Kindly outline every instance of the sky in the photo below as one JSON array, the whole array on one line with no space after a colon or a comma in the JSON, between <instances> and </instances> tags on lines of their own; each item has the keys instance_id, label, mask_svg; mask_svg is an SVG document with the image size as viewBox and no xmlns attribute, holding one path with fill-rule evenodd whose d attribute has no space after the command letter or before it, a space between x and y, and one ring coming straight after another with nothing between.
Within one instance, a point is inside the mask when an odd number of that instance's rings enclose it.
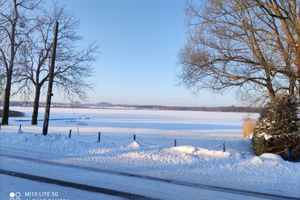
<instances>
[{"instance_id":1,"label":"sky","mask_svg":"<svg viewBox=\"0 0 300 200\"><path fill-rule=\"evenodd\" d=\"M97 61L93 65L95 69L94 76L90 79L93 83L93 90L88 93L88 98L85 102L91 103L106 102L121 104L148 104L165 105L188 106L208 106L235 105L239 104L233 91L223 96L212 94L207 91L201 91L196 95L181 85L177 75L180 71L181 67L178 63L178 53L185 43L186 37L186 28L184 24L185 17L184 12L185 0L70 0L60 0L59 3L64 4L67 10L71 12L80 22L79 31L79 35L83 36L82 46L85 46L92 42L96 41L100 47ZM54 101L60 101L60 96L55 96Z\"/></svg>"}]
</instances>

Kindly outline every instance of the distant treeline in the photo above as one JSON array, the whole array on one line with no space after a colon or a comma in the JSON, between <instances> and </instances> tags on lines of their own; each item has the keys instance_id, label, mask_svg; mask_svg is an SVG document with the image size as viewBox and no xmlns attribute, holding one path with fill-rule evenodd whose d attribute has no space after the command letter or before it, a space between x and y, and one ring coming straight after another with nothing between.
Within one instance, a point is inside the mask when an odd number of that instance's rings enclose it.
<instances>
[{"instance_id":1,"label":"distant treeline","mask_svg":"<svg viewBox=\"0 0 300 200\"><path fill-rule=\"evenodd\" d=\"M190 107L172 106L168 106L142 105L135 105L134 107L142 109L147 109L166 110L173 110L192 111L201 111L220 112L243 112L256 113L260 113L262 110L262 108L258 107L239 107L233 106L225 107L227 106L221 107Z\"/></svg>"},{"instance_id":2,"label":"distant treeline","mask_svg":"<svg viewBox=\"0 0 300 200\"><path fill-rule=\"evenodd\" d=\"M132 109L141 109L162 110L166 110L199 111L221 112L242 112L255 113L259 113L263 110L261 107L252 107L230 106L208 107L199 107L177 106L172 106L150 105L140 105L118 104L112 104L107 102L103 102L94 104L84 104L77 102L73 103L52 103L52 107L73 108L94 108L111 109L115 108ZM33 104L32 102L12 101L11 106L31 107ZM41 102L39 106L44 107L45 103Z\"/></svg>"}]
</instances>

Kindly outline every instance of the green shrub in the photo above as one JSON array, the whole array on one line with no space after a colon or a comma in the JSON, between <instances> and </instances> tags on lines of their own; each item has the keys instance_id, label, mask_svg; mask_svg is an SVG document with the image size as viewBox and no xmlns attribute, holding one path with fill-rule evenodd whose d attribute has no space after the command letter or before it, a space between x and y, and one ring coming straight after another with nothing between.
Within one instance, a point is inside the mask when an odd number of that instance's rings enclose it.
<instances>
[{"instance_id":1,"label":"green shrub","mask_svg":"<svg viewBox=\"0 0 300 200\"><path fill-rule=\"evenodd\" d=\"M298 104L294 98L284 96L282 97L277 97L274 101L270 102L262 112L254 132L252 140L253 148L256 155L259 155L263 153L275 153L281 155L285 159L289 158L286 149L290 149L292 159L297 159L300 154L300 134L298 130L297 120L298 122L297 113Z\"/></svg>"}]
</instances>

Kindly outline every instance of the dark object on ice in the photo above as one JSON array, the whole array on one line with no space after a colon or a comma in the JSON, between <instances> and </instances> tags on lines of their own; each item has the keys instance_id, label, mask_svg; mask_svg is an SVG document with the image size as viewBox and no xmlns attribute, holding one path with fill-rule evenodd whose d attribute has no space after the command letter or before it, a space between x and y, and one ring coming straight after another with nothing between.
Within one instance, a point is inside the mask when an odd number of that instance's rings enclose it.
<instances>
[{"instance_id":1,"label":"dark object on ice","mask_svg":"<svg viewBox=\"0 0 300 200\"><path fill-rule=\"evenodd\" d=\"M50 121L56 121L63 120L67 121L67 120L71 122L76 122L76 120L87 120L91 118L87 117L80 117L78 118L49 118ZM28 119L16 119L15 121L23 122L30 121L32 120ZM42 121L45 119L39 119L36 121ZM1 110L0 112L1 114Z\"/></svg>"},{"instance_id":2,"label":"dark object on ice","mask_svg":"<svg viewBox=\"0 0 300 200\"><path fill-rule=\"evenodd\" d=\"M100 143L101 139L101 132L98 132L98 143Z\"/></svg>"},{"instance_id":3,"label":"dark object on ice","mask_svg":"<svg viewBox=\"0 0 300 200\"><path fill-rule=\"evenodd\" d=\"M287 160L295 160L299 157L300 153L300 133L298 129L297 121L297 110L299 103L293 98L285 96L277 97L274 101L270 102L262 112L254 132L253 138L252 139L253 149L256 155L259 155L265 153L273 153L277 154L281 156Z\"/></svg>"},{"instance_id":4,"label":"dark object on ice","mask_svg":"<svg viewBox=\"0 0 300 200\"><path fill-rule=\"evenodd\" d=\"M9 117L23 117L24 115L24 113L18 111L10 110L9 113ZM4 111L0 110L0 116L2 116L2 112Z\"/></svg>"}]
</instances>

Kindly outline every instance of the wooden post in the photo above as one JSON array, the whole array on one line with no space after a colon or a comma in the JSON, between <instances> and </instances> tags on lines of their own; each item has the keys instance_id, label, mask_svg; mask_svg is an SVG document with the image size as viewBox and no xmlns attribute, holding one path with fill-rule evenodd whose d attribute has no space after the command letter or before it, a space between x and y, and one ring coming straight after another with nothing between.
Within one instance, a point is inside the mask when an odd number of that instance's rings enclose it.
<instances>
[{"instance_id":1,"label":"wooden post","mask_svg":"<svg viewBox=\"0 0 300 200\"><path fill-rule=\"evenodd\" d=\"M98 132L98 141L100 144L101 138L101 132Z\"/></svg>"},{"instance_id":2,"label":"wooden post","mask_svg":"<svg viewBox=\"0 0 300 200\"><path fill-rule=\"evenodd\" d=\"M225 142L223 142L223 152L227 151L226 150Z\"/></svg>"},{"instance_id":3,"label":"wooden post","mask_svg":"<svg viewBox=\"0 0 300 200\"><path fill-rule=\"evenodd\" d=\"M69 138L71 138L72 130L70 128L69 133Z\"/></svg>"},{"instance_id":4,"label":"wooden post","mask_svg":"<svg viewBox=\"0 0 300 200\"><path fill-rule=\"evenodd\" d=\"M291 161L291 156L292 158L291 151L290 147L286 149L287 159L289 161Z\"/></svg>"},{"instance_id":5,"label":"wooden post","mask_svg":"<svg viewBox=\"0 0 300 200\"><path fill-rule=\"evenodd\" d=\"M52 53L51 62L49 70L49 78L48 87L47 98L46 103L44 120L43 129L43 135L47 135L48 133L49 118L50 114L51 100L52 95L53 97L52 91L54 76L54 72L56 55L57 39L58 31L58 27L59 25L57 21L56 22L54 29L54 38L53 42Z\"/></svg>"},{"instance_id":6,"label":"wooden post","mask_svg":"<svg viewBox=\"0 0 300 200\"><path fill-rule=\"evenodd\" d=\"M136 141L136 135L134 133L133 138L133 140Z\"/></svg>"},{"instance_id":7,"label":"wooden post","mask_svg":"<svg viewBox=\"0 0 300 200\"><path fill-rule=\"evenodd\" d=\"M20 134L24 133L23 132L22 129L22 125L20 123L19 128L19 129L17 133Z\"/></svg>"},{"instance_id":8,"label":"wooden post","mask_svg":"<svg viewBox=\"0 0 300 200\"><path fill-rule=\"evenodd\" d=\"M174 147L178 146L177 145L177 142L175 138L174 140Z\"/></svg>"}]
</instances>

